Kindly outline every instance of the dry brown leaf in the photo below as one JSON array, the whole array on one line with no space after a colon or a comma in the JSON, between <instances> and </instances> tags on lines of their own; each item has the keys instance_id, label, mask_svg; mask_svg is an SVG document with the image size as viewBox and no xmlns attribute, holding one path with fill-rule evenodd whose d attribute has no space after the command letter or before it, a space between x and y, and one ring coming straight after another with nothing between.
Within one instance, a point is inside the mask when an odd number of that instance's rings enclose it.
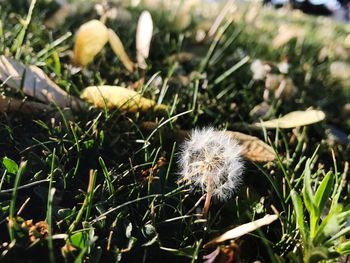
<instances>
[{"instance_id":1,"label":"dry brown leaf","mask_svg":"<svg viewBox=\"0 0 350 263\"><path fill-rule=\"evenodd\" d=\"M130 112L143 111L147 110L155 106L155 101L142 97L140 94L133 90L122 87L116 86L111 86L105 85L103 86L91 86L84 89L81 94L81 98L87 101L95 106L99 108L107 108L111 109L113 108L117 108L121 110L125 110Z\"/></svg>"},{"instance_id":2,"label":"dry brown leaf","mask_svg":"<svg viewBox=\"0 0 350 263\"><path fill-rule=\"evenodd\" d=\"M41 69L35 66L30 66L28 67L17 61L13 59L8 58L2 54L0 57L0 80L7 83L5 84L14 89L19 90L21 89L26 95L34 97L39 100L46 103L53 103L60 107L64 107L71 106L73 110L78 110L83 107L83 103L77 98L71 96L63 90L55 83L51 80L48 77Z\"/></svg>"},{"instance_id":3,"label":"dry brown leaf","mask_svg":"<svg viewBox=\"0 0 350 263\"><path fill-rule=\"evenodd\" d=\"M149 55L150 47L153 31L153 23L151 15L148 11L143 11L140 16L138 21L136 35L136 44L137 58L138 66L143 69L147 68L146 59L147 59Z\"/></svg>"},{"instance_id":4,"label":"dry brown leaf","mask_svg":"<svg viewBox=\"0 0 350 263\"><path fill-rule=\"evenodd\" d=\"M258 138L253 136L247 135L243 133L231 131L222 131L225 133L229 136L236 140L241 147L242 149L242 156L252 161L259 162L267 162L275 160L276 156L276 155L272 147L271 147L262 141Z\"/></svg>"},{"instance_id":5,"label":"dry brown leaf","mask_svg":"<svg viewBox=\"0 0 350 263\"><path fill-rule=\"evenodd\" d=\"M101 22L97 20L91 20L81 26L76 34L75 44L74 49L74 62L79 65L85 66L91 62L97 54L101 51L104 46L108 41L109 36L107 27Z\"/></svg>"},{"instance_id":6,"label":"dry brown leaf","mask_svg":"<svg viewBox=\"0 0 350 263\"><path fill-rule=\"evenodd\" d=\"M276 155L273 149L268 145L256 137L244 134L239 132L229 131L219 131L226 134L232 138L237 141L237 142L242 148L242 155L249 160L257 162L267 162L275 160ZM165 127L165 134L174 139L180 143L182 142L190 136L190 132L188 131L177 129L172 130ZM141 126L143 130L149 131L153 131L158 127L157 123L153 122L144 122Z\"/></svg>"},{"instance_id":7,"label":"dry brown leaf","mask_svg":"<svg viewBox=\"0 0 350 263\"><path fill-rule=\"evenodd\" d=\"M273 222L278 219L278 215L265 215L264 217L254 221L241 225L230 230L221 235L205 244L204 247L212 246L230 239L235 239L249 233L254 231L259 228L263 226L271 224Z\"/></svg>"},{"instance_id":8,"label":"dry brown leaf","mask_svg":"<svg viewBox=\"0 0 350 263\"><path fill-rule=\"evenodd\" d=\"M108 30L109 38L109 42L112 48L112 49L129 72L133 72L134 66L134 64L130 59L125 51L124 47L120 39L116 33L113 30L109 29Z\"/></svg>"},{"instance_id":9,"label":"dry brown leaf","mask_svg":"<svg viewBox=\"0 0 350 263\"><path fill-rule=\"evenodd\" d=\"M305 111L296 111L289 113L284 116L280 118L267 121L259 122L261 123L257 123L254 125L258 127L271 128L293 128L307 125L319 122L325 119L325 114L323 111L317 110L307 110Z\"/></svg>"}]
</instances>

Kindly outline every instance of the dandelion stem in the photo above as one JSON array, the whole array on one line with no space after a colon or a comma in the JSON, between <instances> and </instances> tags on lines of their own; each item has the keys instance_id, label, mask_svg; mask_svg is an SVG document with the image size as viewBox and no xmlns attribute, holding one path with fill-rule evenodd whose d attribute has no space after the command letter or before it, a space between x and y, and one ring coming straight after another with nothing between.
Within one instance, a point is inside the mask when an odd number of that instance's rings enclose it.
<instances>
[{"instance_id":1,"label":"dandelion stem","mask_svg":"<svg viewBox=\"0 0 350 263\"><path fill-rule=\"evenodd\" d=\"M208 212L210 205L212 197L212 183L210 178L208 178L207 189L206 197L205 202L203 209L203 217L207 217Z\"/></svg>"}]
</instances>

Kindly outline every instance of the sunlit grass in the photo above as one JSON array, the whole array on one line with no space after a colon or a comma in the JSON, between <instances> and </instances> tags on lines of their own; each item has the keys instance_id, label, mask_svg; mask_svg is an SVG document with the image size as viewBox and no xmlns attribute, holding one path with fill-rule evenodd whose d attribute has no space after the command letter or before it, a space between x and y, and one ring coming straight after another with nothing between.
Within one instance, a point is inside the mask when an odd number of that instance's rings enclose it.
<instances>
[{"instance_id":1,"label":"sunlit grass","mask_svg":"<svg viewBox=\"0 0 350 263\"><path fill-rule=\"evenodd\" d=\"M255 21L246 19L247 13L240 11L221 23L213 38L196 41L197 30L208 30L207 20L211 26L216 16L205 18L191 9L192 21L184 28L174 28L170 10L151 10L155 26L147 70L129 73L107 45L87 67L78 70L71 61L75 33L81 24L99 17L90 2L67 18L63 24L52 29L46 27L44 21L51 16L58 7L54 2L31 1L34 8L29 25L29 5L12 3L0 6L0 50L5 56L14 57L28 65L37 65L64 90L77 97L86 86L103 84L139 88L144 96L167 106L166 110L129 113L122 109L90 109L79 112L56 108L53 112L27 115L20 112L3 112L0 116L0 146L2 162L0 173L0 261L9 262L19 261L82 262L149 262L162 261L180 262L201 261L203 257L214 251L216 247L203 248L204 244L231 228L276 212L280 218L274 223L219 247L222 255L229 256L233 253L237 261L298 262L335 258L350 252L347 237L348 228L338 214L347 215L349 207L347 174L348 168L350 122L348 113L344 109L349 100L349 80L336 80L329 74L330 63L340 60L349 63L349 59L340 50L345 49L344 40L349 32L347 26L312 17L294 15L290 17L271 10L261 10ZM175 131L206 126L238 131L258 137L270 145L277 154L276 160L268 163L245 162L244 184L235 196L224 202L212 202L207 217L203 217L202 212L205 199L200 191L194 191L178 183L179 175L178 156L181 143ZM296 110L304 110L311 107L326 111L326 121L304 127L266 130L251 125L259 121L259 116L252 110L263 102L270 106L262 117L268 120ZM283 75L292 79L296 89L296 93L286 98L275 97L273 90L266 96L265 80L254 80L250 66L256 58L270 66L273 74L281 74L278 68L279 62L288 61L289 69ZM106 24L119 35L129 56L135 58L135 36L137 20L144 7L116 6L127 18L107 19ZM280 25L286 22L299 24L307 33L303 40L293 39L278 48L272 45ZM314 232L328 214L337 216L334 225L344 232L330 240ZM333 29L331 41L321 37L321 29L311 34L311 30L321 22ZM0 83L1 94L24 98L23 92L11 90L6 83ZM306 199L316 193L315 202L301 204L301 198ZM324 210L313 210L311 203L321 201ZM143 125L147 120L155 124L156 129L146 130ZM36 223L47 222L47 233L37 227ZM319 58L322 47L328 49L326 58ZM328 195L317 194L317 187L327 190ZM312 256L312 248L321 253ZM306 237L311 234L316 243Z\"/></svg>"}]
</instances>

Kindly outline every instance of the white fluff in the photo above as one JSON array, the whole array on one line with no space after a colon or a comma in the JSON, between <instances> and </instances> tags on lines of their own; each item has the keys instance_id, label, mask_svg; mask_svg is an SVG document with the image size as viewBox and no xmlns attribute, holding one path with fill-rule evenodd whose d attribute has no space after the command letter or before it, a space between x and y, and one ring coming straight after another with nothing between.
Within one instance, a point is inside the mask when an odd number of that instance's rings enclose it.
<instances>
[{"instance_id":1,"label":"white fluff","mask_svg":"<svg viewBox=\"0 0 350 263\"><path fill-rule=\"evenodd\" d=\"M223 133L216 131L212 128L205 128L203 129L196 129L192 131L190 139L183 143L179 158L179 162L181 170L181 177L180 181L186 182L196 188L200 188L203 192L207 192L207 183L211 181L212 194L214 198L222 201L230 198L238 189L242 182L243 162L240 154L241 150L240 146L231 138Z\"/></svg>"}]
</instances>

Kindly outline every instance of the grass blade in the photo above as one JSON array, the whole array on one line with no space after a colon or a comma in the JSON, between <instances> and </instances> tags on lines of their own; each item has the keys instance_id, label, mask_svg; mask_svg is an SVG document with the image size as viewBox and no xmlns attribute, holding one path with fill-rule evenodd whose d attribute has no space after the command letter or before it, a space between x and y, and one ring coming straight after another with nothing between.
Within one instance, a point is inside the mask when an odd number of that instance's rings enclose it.
<instances>
[{"instance_id":1,"label":"grass blade","mask_svg":"<svg viewBox=\"0 0 350 263\"><path fill-rule=\"evenodd\" d=\"M54 171L55 163L56 152L56 148L54 148L51 158L52 158L51 163L50 179L49 183L48 196L47 209L46 220L48 224L48 241L49 259L50 263L54 263L55 261L53 245L52 234L52 217L53 203L53 199L55 192L55 188L52 187Z\"/></svg>"},{"instance_id":2,"label":"grass blade","mask_svg":"<svg viewBox=\"0 0 350 263\"><path fill-rule=\"evenodd\" d=\"M15 239L14 233L15 215L15 210L17 198L17 192L20 182L22 176L25 171L27 163L27 161L20 163L19 169L16 175L15 180L14 187L12 192L10 208L9 213L9 230L10 240L12 243Z\"/></svg>"},{"instance_id":3,"label":"grass blade","mask_svg":"<svg viewBox=\"0 0 350 263\"><path fill-rule=\"evenodd\" d=\"M332 189L334 185L334 175L332 172L328 172L322 181L316 192L315 197L316 206L318 209L318 216L320 215L319 212L320 214L323 210L327 201L331 194Z\"/></svg>"},{"instance_id":4,"label":"grass blade","mask_svg":"<svg viewBox=\"0 0 350 263\"><path fill-rule=\"evenodd\" d=\"M295 190L293 189L291 193L292 203L293 201L294 210L296 214L296 222L305 245L306 244L308 243L308 238L305 226L303 206L301 198Z\"/></svg>"}]
</instances>

